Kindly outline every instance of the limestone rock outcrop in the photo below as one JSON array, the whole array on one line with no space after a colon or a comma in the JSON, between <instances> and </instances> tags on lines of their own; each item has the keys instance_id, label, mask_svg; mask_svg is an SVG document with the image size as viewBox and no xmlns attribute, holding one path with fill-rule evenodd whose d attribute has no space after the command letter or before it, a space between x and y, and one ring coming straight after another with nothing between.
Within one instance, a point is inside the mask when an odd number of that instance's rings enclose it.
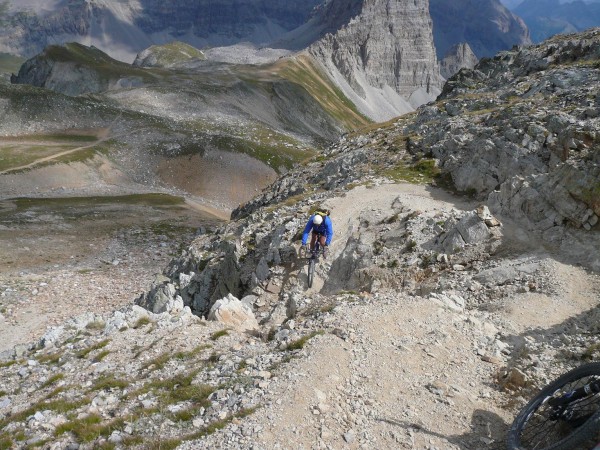
<instances>
[{"instance_id":1,"label":"limestone rock outcrop","mask_svg":"<svg viewBox=\"0 0 600 450\"><path fill-rule=\"evenodd\" d=\"M358 107L362 112L376 120L382 120L407 112L437 96L442 83L436 59L427 0L410 1L406 0L391 2L381 0L365 1L333 0L324 5L305 32L308 35L319 32L325 35L310 46L309 51L323 66L344 92Z\"/></svg>"},{"instance_id":2,"label":"limestone rock outcrop","mask_svg":"<svg viewBox=\"0 0 600 450\"><path fill-rule=\"evenodd\" d=\"M451 48L440 62L440 68L441 74L444 78L448 79L463 68L473 69L477 63L478 59L471 49L468 43L464 42L456 45Z\"/></svg>"},{"instance_id":3,"label":"limestone rock outcrop","mask_svg":"<svg viewBox=\"0 0 600 450\"><path fill-rule=\"evenodd\" d=\"M210 311L208 317L209 320L215 320L219 322L232 327L240 331L257 330L259 325L251 309L248 305L243 304L240 300L229 294L229 295L215 302Z\"/></svg>"}]
</instances>

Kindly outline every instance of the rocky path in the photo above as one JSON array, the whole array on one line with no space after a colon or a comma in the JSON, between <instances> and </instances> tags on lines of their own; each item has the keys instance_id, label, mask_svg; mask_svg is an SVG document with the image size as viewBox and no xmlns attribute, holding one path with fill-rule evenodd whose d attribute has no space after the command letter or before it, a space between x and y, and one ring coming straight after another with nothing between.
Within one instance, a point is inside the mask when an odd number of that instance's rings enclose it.
<instances>
[{"instance_id":1,"label":"rocky path","mask_svg":"<svg viewBox=\"0 0 600 450\"><path fill-rule=\"evenodd\" d=\"M581 355L592 342L581 337L598 324L600 277L544 251L521 245L506 233L495 256L470 249L470 259L430 272L430 290L417 290L387 278L366 293L341 290L305 290L298 297L298 310L294 318L273 329L253 333L237 331L218 322L205 322L178 308L154 315L136 306L101 315L86 313L47 333L34 347L22 346L8 363L0 364L0 375L4 381L0 404L7 431L18 449L42 441L48 449L112 447L120 448L363 449L501 449L509 422L536 387L582 360L564 359L564 350ZM403 225L417 243L426 242L432 231L430 223L469 212L475 205L435 189L415 185L376 183L369 187L361 186L328 201L336 229L330 258L321 268L322 282L342 274L335 261L348 252L348 242L354 239L366 244ZM36 306L64 311L58 319L85 311L83 303L104 305L106 311L123 303L130 285L124 279L135 276L119 263L100 272L103 283L82 285L88 296L79 298L75 287L83 280L36 280L40 294ZM90 417L108 424L124 419L123 424L94 428L96 435L87 441L65 430L74 425L89 427L69 417ZM47 408L48 397L63 399L76 410L67 415ZM412 270L412 254L398 256L402 270ZM39 412L20 419L18 413L38 401ZM204 389L212 405L194 400L201 393L193 388ZM138 283L150 280L139 273ZM19 320L10 331L18 334ZM398 223L388 220L399 213Z\"/></svg>"},{"instance_id":2,"label":"rocky path","mask_svg":"<svg viewBox=\"0 0 600 450\"><path fill-rule=\"evenodd\" d=\"M524 335L543 341L549 330L597 307L600 289L598 276L572 264L556 261L542 249L532 250L528 245L520 246L514 230L507 229L505 247L512 249L512 256L487 263L485 286L494 286L488 304L458 309L435 298L384 289L372 295L365 293L345 299L335 295L335 307L325 313L323 334L312 338L301 354L264 383L266 394L264 405L248 419L200 441L184 444L181 448L332 448L480 449L504 447L506 433L519 405L528 398L535 375L548 380L565 366L539 367L518 389L523 397L503 388L499 380L512 370L512 363L523 350L522 342ZM342 197L329 199L326 204L332 211L336 233L331 249L332 259L340 256L348 240L367 217L374 222L387 218L400 203L405 210L427 214L472 209L474 204L436 189L406 184L384 184L379 186L356 188ZM539 286L524 293L509 287L526 271L534 272ZM473 274L458 269L445 282L449 290L459 293ZM547 350L538 349L540 353L535 360L551 361ZM319 294L312 290L306 294L319 302Z\"/></svg>"}]
</instances>

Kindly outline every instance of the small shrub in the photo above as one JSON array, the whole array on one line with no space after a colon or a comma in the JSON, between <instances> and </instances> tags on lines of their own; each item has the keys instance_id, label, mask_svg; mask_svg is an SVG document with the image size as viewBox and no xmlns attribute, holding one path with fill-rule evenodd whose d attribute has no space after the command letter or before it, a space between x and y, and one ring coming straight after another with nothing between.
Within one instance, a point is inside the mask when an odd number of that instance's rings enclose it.
<instances>
[{"instance_id":1,"label":"small shrub","mask_svg":"<svg viewBox=\"0 0 600 450\"><path fill-rule=\"evenodd\" d=\"M93 360L95 362L99 362L103 360L107 355L111 353L109 350L104 350L98 354Z\"/></svg>"},{"instance_id":2,"label":"small shrub","mask_svg":"<svg viewBox=\"0 0 600 450\"><path fill-rule=\"evenodd\" d=\"M406 247L406 251L408 252L412 252L416 249L417 245L417 243L415 240L411 240L407 242Z\"/></svg>"},{"instance_id":3,"label":"small shrub","mask_svg":"<svg viewBox=\"0 0 600 450\"><path fill-rule=\"evenodd\" d=\"M600 353L600 343L596 343L591 345L583 352L581 358L584 359L590 360L594 359L595 355L599 353Z\"/></svg>"},{"instance_id":4,"label":"small shrub","mask_svg":"<svg viewBox=\"0 0 600 450\"><path fill-rule=\"evenodd\" d=\"M215 341L221 337L229 335L229 331L227 329L223 329L211 334L210 339L214 341Z\"/></svg>"},{"instance_id":5,"label":"small shrub","mask_svg":"<svg viewBox=\"0 0 600 450\"><path fill-rule=\"evenodd\" d=\"M213 351L209 357L207 362L214 363L218 362L221 355L216 352Z\"/></svg>"},{"instance_id":6,"label":"small shrub","mask_svg":"<svg viewBox=\"0 0 600 450\"><path fill-rule=\"evenodd\" d=\"M9 435L4 434L0 436L0 449L5 450L11 449L14 447L14 443Z\"/></svg>"},{"instance_id":7,"label":"small shrub","mask_svg":"<svg viewBox=\"0 0 600 450\"><path fill-rule=\"evenodd\" d=\"M196 356L205 350L211 348L211 346L209 345L203 344L205 345L200 345L189 351L180 351L175 353L173 357L177 359L182 360L190 359Z\"/></svg>"},{"instance_id":8,"label":"small shrub","mask_svg":"<svg viewBox=\"0 0 600 450\"><path fill-rule=\"evenodd\" d=\"M100 391L114 389L123 389L127 388L130 384L128 381L120 379L115 378L115 377L111 375L105 377L99 378L92 386L88 391Z\"/></svg>"},{"instance_id":9,"label":"small shrub","mask_svg":"<svg viewBox=\"0 0 600 450\"><path fill-rule=\"evenodd\" d=\"M44 382L40 387L42 389L51 385L65 378L63 373L58 373L53 375Z\"/></svg>"},{"instance_id":10,"label":"small shrub","mask_svg":"<svg viewBox=\"0 0 600 450\"><path fill-rule=\"evenodd\" d=\"M307 335L289 343L286 347L285 350L289 351L298 350L302 349L307 342L314 337L318 335L322 335L325 333L322 331L315 331Z\"/></svg>"},{"instance_id":11,"label":"small shrub","mask_svg":"<svg viewBox=\"0 0 600 450\"><path fill-rule=\"evenodd\" d=\"M267 333L266 340L269 342L273 341L275 338L276 333L277 335L277 328L273 326L269 329L269 332Z\"/></svg>"},{"instance_id":12,"label":"small shrub","mask_svg":"<svg viewBox=\"0 0 600 450\"><path fill-rule=\"evenodd\" d=\"M95 321L87 324L85 328L88 330L100 330L104 329L105 325L104 322L100 321Z\"/></svg>"},{"instance_id":13,"label":"small shrub","mask_svg":"<svg viewBox=\"0 0 600 450\"><path fill-rule=\"evenodd\" d=\"M141 366L142 369L147 369L153 366L154 366L155 370L159 370L164 368L167 363L171 358L172 355L169 353L164 353L148 361Z\"/></svg>"},{"instance_id":14,"label":"small shrub","mask_svg":"<svg viewBox=\"0 0 600 450\"><path fill-rule=\"evenodd\" d=\"M397 222L399 219L400 213L395 213L395 214L387 218L382 221L382 224L391 224Z\"/></svg>"},{"instance_id":15,"label":"small shrub","mask_svg":"<svg viewBox=\"0 0 600 450\"><path fill-rule=\"evenodd\" d=\"M373 243L373 251L374 255L379 255L383 253L384 245L384 244L382 241L378 240Z\"/></svg>"},{"instance_id":16,"label":"small shrub","mask_svg":"<svg viewBox=\"0 0 600 450\"><path fill-rule=\"evenodd\" d=\"M110 343L110 339L106 339L104 340L99 342L91 346L81 350L77 352L76 356L81 359L86 357L93 351L101 349L105 347Z\"/></svg>"},{"instance_id":17,"label":"small shrub","mask_svg":"<svg viewBox=\"0 0 600 450\"><path fill-rule=\"evenodd\" d=\"M64 354L61 352L55 352L57 353L53 353L39 356L37 359L39 363L43 364L47 363L48 364L56 364L60 361L60 357Z\"/></svg>"},{"instance_id":18,"label":"small shrub","mask_svg":"<svg viewBox=\"0 0 600 450\"><path fill-rule=\"evenodd\" d=\"M144 316L144 317L139 318L133 326L133 329L137 329L142 327L151 323L151 321L148 316Z\"/></svg>"}]
</instances>

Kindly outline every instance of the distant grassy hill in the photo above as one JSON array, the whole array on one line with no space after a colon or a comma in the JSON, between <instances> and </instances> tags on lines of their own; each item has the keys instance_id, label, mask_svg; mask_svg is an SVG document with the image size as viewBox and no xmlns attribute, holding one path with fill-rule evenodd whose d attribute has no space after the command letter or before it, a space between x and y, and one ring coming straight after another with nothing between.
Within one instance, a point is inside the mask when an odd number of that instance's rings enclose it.
<instances>
[{"instance_id":1,"label":"distant grassy hill","mask_svg":"<svg viewBox=\"0 0 600 450\"><path fill-rule=\"evenodd\" d=\"M149 55L160 55L161 66L178 61L171 67L138 67L117 61L95 48L75 44L48 47L45 52L26 62L19 74L18 85L0 85L0 100L5 99L0 135L13 137L6 142L0 141L0 160L3 171L32 170L54 164L83 163L93 172L98 170L99 158L110 160L132 180L145 184L170 185L201 196L213 195L211 179L224 183L236 176L242 180L241 187L222 201L231 204L248 196L272 181L276 175L309 158L339 135L370 123L323 73L309 56L301 55L263 66L237 65L204 61L199 50L186 46L183 60L180 45L152 48ZM39 145L36 137L52 135L69 129L84 130L107 129L107 137L85 145L63 139L60 143L47 138ZM197 170L190 170L190 164L197 164ZM254 163L243 162L249 156ZM137 83L124 83L135 78ZM178 175L186 172L185 180Z\"/></svg>"}]
</instances>

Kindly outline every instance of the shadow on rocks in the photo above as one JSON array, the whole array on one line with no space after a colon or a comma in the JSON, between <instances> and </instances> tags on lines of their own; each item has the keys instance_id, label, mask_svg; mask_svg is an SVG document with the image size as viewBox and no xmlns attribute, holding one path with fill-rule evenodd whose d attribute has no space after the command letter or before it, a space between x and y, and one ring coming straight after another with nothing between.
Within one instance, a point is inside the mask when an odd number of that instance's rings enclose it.
<instances>
[{"instance_id":1,"label":"shadow on rocks","mask_svg":"<svg viewBox=\"0 0 600 450\"><path fill-rule=\"evenodd\" d=\"M421 424L416 423L385 418L378 418L378 420L403 428L408 432L412 430L444 439L462 449L467 450L485 449L494 450L504 450L506 447L506 435L510 426L501 417L494 413L486 410L476 409L471 417L471 431L465 434L448 436L429 430Z\"/></svg>"}]
</instances>

